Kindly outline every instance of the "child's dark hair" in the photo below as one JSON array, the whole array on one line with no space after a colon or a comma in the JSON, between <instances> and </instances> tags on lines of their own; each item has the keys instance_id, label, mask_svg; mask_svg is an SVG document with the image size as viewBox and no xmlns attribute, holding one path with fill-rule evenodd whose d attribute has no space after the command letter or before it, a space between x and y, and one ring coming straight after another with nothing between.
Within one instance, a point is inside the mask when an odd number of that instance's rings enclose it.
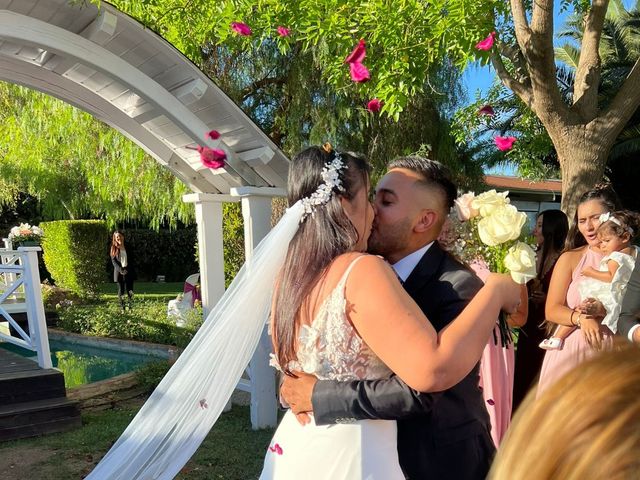
<instances>
[{"instance_id":1,"label":"child's dark hair","mask_svg":"<svg viewBox=\"0 0 640 480\"><path fill-rule=\"evenodd\" d=\"M607 233L612 234L618 237L622 237L627 233L632 241L639 236L640 230L640 214L627 210L620 210L618 211L610 212L609 220L602 222L598 228L598 233Z\"/></svg>"}]
</instances>

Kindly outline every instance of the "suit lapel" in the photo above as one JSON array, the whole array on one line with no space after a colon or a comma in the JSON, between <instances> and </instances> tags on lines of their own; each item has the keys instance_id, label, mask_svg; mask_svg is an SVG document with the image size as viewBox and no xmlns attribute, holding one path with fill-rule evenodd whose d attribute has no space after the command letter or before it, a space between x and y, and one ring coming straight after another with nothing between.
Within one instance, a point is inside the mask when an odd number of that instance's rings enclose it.
<instances>
[{"instance_id":1,"label":"suit lapel","mask_svg":"<svg viewBox=\"0 0 640 480\"><path fill-rule=\"evenodd\" d=\"M410 296L414 296L426 283L433 279L437 272L445 253L439 245L437 241L435 241L423 256L418 263L407 279L404 284L405 289Z\"/></svg>"}]
</instances>

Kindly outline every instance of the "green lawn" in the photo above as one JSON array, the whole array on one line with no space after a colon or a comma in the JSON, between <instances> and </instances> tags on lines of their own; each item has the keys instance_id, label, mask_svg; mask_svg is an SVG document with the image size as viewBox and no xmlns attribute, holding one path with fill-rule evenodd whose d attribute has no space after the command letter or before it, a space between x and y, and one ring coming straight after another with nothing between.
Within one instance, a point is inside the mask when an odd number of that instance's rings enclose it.
<instances>
[{"instance_id":1,"label":"green lawn","mask_svg":"<svg viewBox=\"0 0 640 480\"><path fill-rule=\"evenodd\" d=\"M146 282L134 282L134 290L135 296L140 299L159 300L166 302L175 298L178 294L183 292L184 282L170 282L166 283ZM99 293L109 299L117 299L117 285L114 283L103 283L99 289Z\"/></svg>"},{"instance_id":2,"label":"green lawn","mask_svg":"<svg viewBox=\"0 0 640 480\"><path fill-rule=\"evenodd\" d=\"M137 411L137 406L83 414L83 426L70 432L54 434L39 438L0 443L0 468L3 480L39 479L62 480L81 478L87 475L125 428ZM194 456L175 479L208 480L214 479L237 480L256 479L261 471L264 455L273 434L272 430L251 431L249 407L235 406L231 411L222 415Z\"/></svg>"}]
</instances>

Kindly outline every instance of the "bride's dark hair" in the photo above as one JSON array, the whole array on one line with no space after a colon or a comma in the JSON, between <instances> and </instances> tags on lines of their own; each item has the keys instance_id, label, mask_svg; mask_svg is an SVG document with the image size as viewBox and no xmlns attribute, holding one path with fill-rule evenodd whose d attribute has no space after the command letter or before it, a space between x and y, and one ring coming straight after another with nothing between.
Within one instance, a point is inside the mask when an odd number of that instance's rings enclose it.
<instances>
[{"instance_id":1,"label":"bride's dark hair","mask_svg":"<svg viewBox=\"0 0 640 480\"><path fill-rule=\"evenodd\" d=\"M295 348L299 326L296 320L304 302L314 285L324 273L326 267L338 256L352 250L358 241L358 232L342 208L340 198L352 200L360 189L366 187L369 173L369 167L366 160L351 153L339 152L345 167L338 173L345 191L339 192L334 188L332 197L327 204L316 206L315 211L304 219L289 245L286 257L278 283L272 312L276 355L282 369L288 373L289 363L297 358ZM311 196L324 181L321 175L322 169L335 158L336 152L316 146L305 149L293 158L290 166L288 180L288 202L290 207L302 198Z\"/></svg>"}]
</instances>

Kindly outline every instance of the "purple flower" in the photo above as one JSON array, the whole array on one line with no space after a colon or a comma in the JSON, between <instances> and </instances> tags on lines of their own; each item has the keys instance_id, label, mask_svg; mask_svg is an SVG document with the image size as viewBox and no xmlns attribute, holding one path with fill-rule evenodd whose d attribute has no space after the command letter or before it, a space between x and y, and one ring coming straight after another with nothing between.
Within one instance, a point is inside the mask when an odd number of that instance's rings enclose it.
<instances>
[{"instance_id":1,"label":"purple flower","mask_svg":"<svg viewBox=\"0 0 640 480\"><path fill-rule=\"evenodd\" d=\"M478 112L479 115L494 116L495 114L494 110L491 105L485 105L479 109Z\"/></svg>"},{"instance_id":2,"label":"purple flower","mask_svg":"<svg viewBox=\"0 0 640 480\"><path fill-rule=\"evenodd\" d=\"M283 26L278 26L277 28L277 32L280 37L286 37L290 36L290 29Z\"/></svg>"},{"instance_id":3,"label":"purple flower","mask_svg":"<svg viewBox=\"0 0 640 480\"><path fill-rule=\"evenodd\" d=\"M366 55L366 45L363 39L361 39L358 44L353 50L347 57L343 63L362 63Z\"/></svg>"},{"instance_id":4,"label":"purple flower","mask_svg":"<svg viewBox=\"0 0 640 480\"><path fill-rule=\"evenodd\" d=\"M477 50L486 51L491 50L491 47L492 49L494 43L494 39L496 35L495 31L489 34L485 39L477 43L475 47Z\"/></svg>"},{"instance_id":5,"label":"purple flower","mask_svg":"<svg viewBox=\"0 0 640 480\"><path fill-rule=\"evenodd\" d=\"M253 33L252 32L251 28L246 24L242 22L232 22L231 25L232 30L234 30L238 35L243 36L249 36Z\"/></svg>"},{"instance_id":6,"label":"purple flower","mask_svg":"<svg viewBox=\"0 0 640 480\"><path fill-rule=\"evenodd\" d=\"M216 130L211 130L205 134L205 139L207 139L216 140L220 138L220 133Z\"/></svg>"},{"instance_id":7,"label":"purple flower","mask_svg":"<svg viewBox=\"0 0 640 480\"><path fill-rule=\"evenodd\" d=\"M350 63L350 72L352 81L359 83L364 83L370 79L370 74L368 69L362 63L357 62L353 62L355 63Z\"/></svg>"},{"instance_id":8,"label":"purple flower","mask_svg":"<svg viewBox=\"0 0 640 480\"><path fill-rule=\"evenodd\" d=\"M494 139L495 144L500 151L508 151L512 149L515 142L516 142L517 138L512 136L506 137L496 136Z\"/></svg>"},{"instance_id":9,"label":"purple flower","mask_svg":"<svg viewBox=\"0 0 640 480\"><path fill-rule=\"evenodd\" d=\"M372 98L367 104L367 110L372 113L376 113L380 111L382 107L383 102L376 98Z\"/></svg>"}]
</instances>

